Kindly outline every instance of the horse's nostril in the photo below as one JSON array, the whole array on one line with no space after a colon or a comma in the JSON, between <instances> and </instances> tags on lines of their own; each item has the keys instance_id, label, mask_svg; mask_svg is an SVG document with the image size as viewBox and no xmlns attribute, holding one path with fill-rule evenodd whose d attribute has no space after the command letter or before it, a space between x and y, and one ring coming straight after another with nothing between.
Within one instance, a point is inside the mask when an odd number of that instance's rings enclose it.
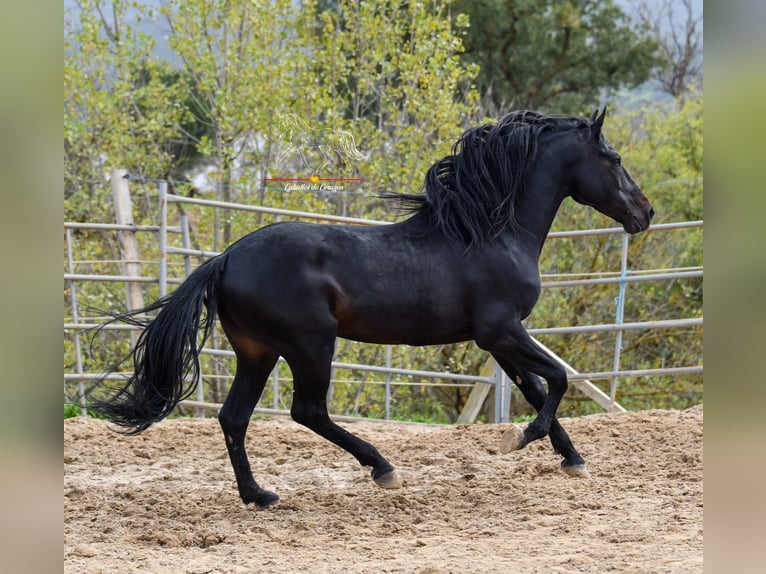
<instances>
[{"instance_id":1,"label":"horse's nostril","mask_svg":"<svg viewBox=\"0 0 766 574\"><path fill-rule=\"evenodd\" d=\"M649 218L650 220L654 217L655 213L655 211L653 207L651 207L649 211Z\"/></svg>"}]
</instances>

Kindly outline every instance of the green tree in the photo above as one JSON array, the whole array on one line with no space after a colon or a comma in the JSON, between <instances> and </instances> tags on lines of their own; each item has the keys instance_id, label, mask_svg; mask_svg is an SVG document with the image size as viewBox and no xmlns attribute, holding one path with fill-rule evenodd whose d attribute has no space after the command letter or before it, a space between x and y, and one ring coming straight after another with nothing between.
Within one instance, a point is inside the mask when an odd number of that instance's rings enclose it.
<instances>
[{"instance_id":1,"label":"green tree","mask_svg":"<svg viewBox=\"0 0 766 574\"><path fill-rule=\"evenodd\" d=\"M660 64L657 41L648 34L645 26L636 25L612 0L597 2L589 0L458 0L455 10L469 15L472 24L465 37L465 61L479 65L481 69L477 82L484 99L484 106L491 115L511 109L538 109L554 113L579 115L598 104L603 90L614 90L623 86L634 87L649 79L651 70Z\"/></svg>"},{"instance_id":2,"label":"green tree","mask_svg":"<svg viewBox=\"0 0 766 574\"><path fill-rule=\"evenodd\" d=\"M172 33L169 39L170 47L180 59L195 88L193 96L199 120L210 122L209 131L197 140L197 147L214 169L210 172L219 200L230 201L236 199L234 191L237 186L248 190L254 180L261 179L275 155L279 115L294 111L301 97L294 86L303 84L306 68L307 54L304 43L308 34L298 8L288 0L250 2L246 1L170 0L162 9ZM227 217L221 224L221 234L215 233L216 248L220 249L219 241L226 246L232 239L232 221Z\"/></svg>"},{"instance_id":3,"label":"green tree","mask_svg":"<svg viewBox=\"0 0 766 574\"><path fill-rule=\"evenodd\" d=\"M703 17L699 11L701 5L691 0L662 0L658 2L650 2L646 0L633 0L633 10L637 19L655 38L659 45L661 55L667 63L656 75L664 91L676 98L681 97L687 92L702 84L703 68Z\"/></svg>"},{"instance_id":4,"label":"green tree","mask_svg":"<svg viewBox=\"0 0 766 574\"><path fill-rule=\"evenodd\" d=\"M379 0L367 2L340 0L319 13L319 27L315 49L318 89L322 95L323 110L320 117L331 127L341 127L353 133L367 157L357 168L376 190L415 191L421 186L426 169L439 157L445 155L473 112L477 97L470 84L477 71L475 67L461 65L459 57L463 50L461 35L468 25L467 17L449 20L450 0L402 3L396 0Z\"/></svg>"},{"instance_id":5,"label":"green tree","mask_svg":"<svg viewBox=\"0 0 766 574\"><path fill-rule=\"evenodd\" d=\"M185 110L181 103L186 85L182 82L170 84L160 80L169 70L167 64L152 59L153 40L128 23L133 19L146 17L140 6L123 0L114 0L109 3L99 0L81 0L77 11L68 13L65 19L64 102L65 204L68 217L74 219L99 218L108 204L102 182L111 168L122 168L139 177L156 177L168 174L174 161L165 144L177 135Z\"/></svg>"}]
</instances>

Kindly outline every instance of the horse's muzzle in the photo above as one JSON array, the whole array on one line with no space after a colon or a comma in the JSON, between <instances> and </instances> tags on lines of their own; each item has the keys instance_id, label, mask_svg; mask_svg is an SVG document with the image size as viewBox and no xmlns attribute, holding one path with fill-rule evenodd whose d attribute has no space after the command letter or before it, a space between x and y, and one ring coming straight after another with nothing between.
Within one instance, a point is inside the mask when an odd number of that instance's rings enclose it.
<instances>
[{"instance_id":1,"label":"horse's muzzle","mask_svg":"<svg viewBox=\"0 0 766 574\"><path fill-rule=\"evenodd\" d=\"M638 213L630 212L626 220L623 224L623 227L626 232L630 234L635 234L644 231L649 228L652 219L654 215L654 209L650 206L648 210L639 212Z\"/></svg>"},{"instance_id":2,"label":"horse's muzzle","mask_svg":"<svg viewBox=\"0 0 766 574\"><path fill-rule=\"evenodd\" d=\"M655 215L655 211L649 200L636 188L639 197L633 197L629 202L629 206L627 216L623 224L624 229L627 233L634 234L644 231L649 228L651 221Z\"/></svg>"}]
</instances>

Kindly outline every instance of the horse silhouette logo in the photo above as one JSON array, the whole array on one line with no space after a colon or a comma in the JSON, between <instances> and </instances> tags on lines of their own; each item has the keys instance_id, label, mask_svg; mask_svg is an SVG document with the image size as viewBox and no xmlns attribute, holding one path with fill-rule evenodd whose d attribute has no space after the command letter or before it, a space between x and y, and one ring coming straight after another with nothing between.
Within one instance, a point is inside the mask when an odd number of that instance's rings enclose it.
<instances>
[{"instance_id":1,"label":"horse silhouette logo","mask_svg":"<svg viewBox=\"0 0 766 574\"><path fill-rule=\"evenodd\" d=\"M335 130L328 128L313 128L297 114L288 114L281 119L280 126L282 130L284 143L276 162L282 164L289 163L291 159L299 158L299 166L290 166L311 175L307 178L268 178L272 180L283 180L290 179L310 182L316 184L321 180L338 179L361 181L361 178L325 178L319 177L329 169L338 173L348 172L352 162L366 159L357 148L353 135L349 132L344 130Z\"/></svg>"}]
</instances>

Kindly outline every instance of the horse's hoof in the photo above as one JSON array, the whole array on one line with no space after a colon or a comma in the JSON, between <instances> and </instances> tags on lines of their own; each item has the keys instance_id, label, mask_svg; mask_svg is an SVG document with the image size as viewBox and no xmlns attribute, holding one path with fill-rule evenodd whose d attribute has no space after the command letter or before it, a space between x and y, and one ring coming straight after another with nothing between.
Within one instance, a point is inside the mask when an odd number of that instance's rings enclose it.
<instances>
[{"instance_id":1,"label":"horse's hoof","mask_svg":"<svg viewBox=\"0 0 766 574\"><path fill-rule=\"evenodd\" d=\"M373 469L372 476L375 483L382 488L393 489L401 488L402 482L400 475L396 469L394 469L377 476Z\"/></svg>"},{"instance_id":2,"label":"horse's hoof","mask_svg":"<svg viewBox=\"0 0 766 574\"><path fill-rule=\"evenodd\" d=\"M259 509L263 510L278 503L280 499L278 495L272 492L266 490L262 490L255 495L243 497L243 503L248 504L253 503Z\"/></svg>"},{"instance_id":3,"label":"horse's hoof","mask_svg":"<svg viewBox=\"0 0 766 574\"><path fill-rule=\"evenodd\" d=\"M523 430L517 425L512 425L509 429L504 432L501 438L499 449L502 454L521 449L525 444L525 438Z\"/></svg>"},{"instance_id":4,"label":"horse's hoof","mask_svg":"<svg viewBox=\"0 0 766 574\"><path fill-rule=\"evenodd\" d=\"M577 464L569 466L565 466L562 462L562 468L563 472L569 476L579 478L590 478L590 475L585 464Z\"/></svg>"}]
</instances>

